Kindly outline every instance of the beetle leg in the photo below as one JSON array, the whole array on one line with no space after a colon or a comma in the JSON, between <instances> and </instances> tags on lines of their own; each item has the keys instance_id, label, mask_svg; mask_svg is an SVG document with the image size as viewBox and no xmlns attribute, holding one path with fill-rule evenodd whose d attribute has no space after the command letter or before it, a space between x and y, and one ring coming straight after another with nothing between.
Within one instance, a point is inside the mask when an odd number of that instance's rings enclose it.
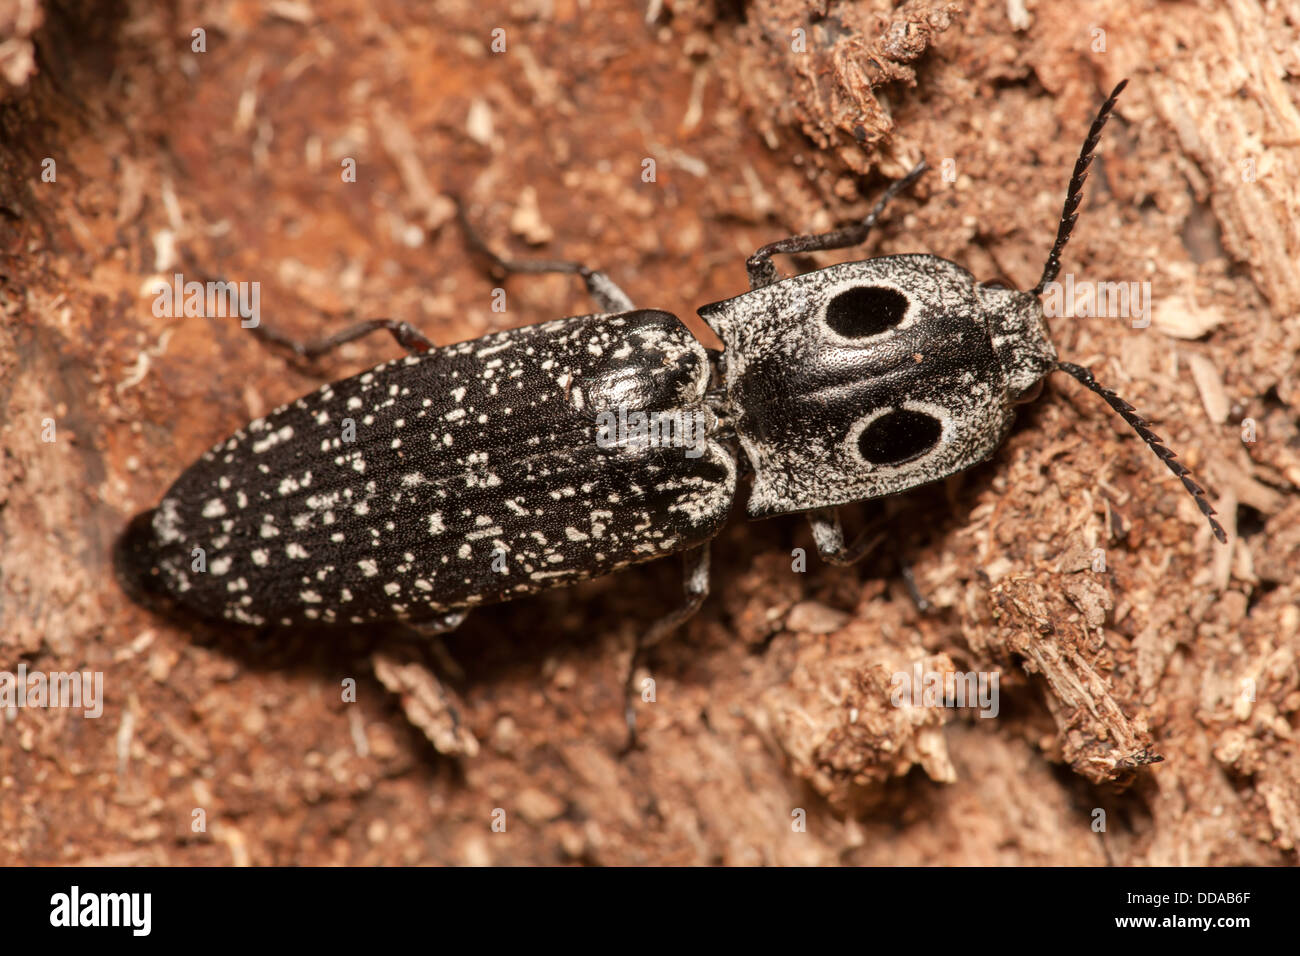
<instances>
[{"instance_id":1,"label":"beetle leg","mask_svg":"<svg viewBox=\"0 0 1300 956\"><path fill-rule=\"evenodd\" d=\"M506 260L491 249L469 221L464 202L457 197L453 197L456 203L459 219L465 235L471 246L489 259L494 270L504 275L558 273L578 275L582 278L589 294L604 313L619 313L633 311L635 307L630 297L604 272L589 268L577 262L558 260Z\"/></svg>"},{"instance_id":2,"label":"beetle leg","mask_svg":"<svg viewBox=\"0 0 1300 956\"><path fill-rule=\"evenodd\" d=\"M846 546L838 509L830 508L809 513L808 519L819 554L824 561L838 565L850 565L860 560L875 549L886 538L886 533L880 530L877 524L868 525L851 544Z\"/></svg>"},{"instance_id":3,"label":"beetle leg","mask_svg":"<svg viewBox=\"0 0 1300 956\"><path fill-rule=\"evenodd\" d=\"M625 696L625 716L628 733L624 754L637 746L635 705L635 674L645 652L687 621L696 613L709 593L709 546L707 542L682 553L684 570L683 587L684 601L678 608L654 622L638 639L624 684Z\"/></svg>"},{"instance_id":4,"label":"beetle leg","mask_svg":"<svg viewBox=\"0 0 1300 956\"><path fill-rule=\"evenodd\" d=\"M845 545L838 509L831 508L809 514L808 518L820 556L829 563L840 565L850 565L860 560L873 551L886 538L886 532L878 530L879 524L873 523L861 532L851 545ZM898 561L900 574L907 590L918 611L924 614L931 609L931 604L920 592L910 565L900 557Z\"/></svg>"},{"instance_id":5,"label":"beetle leg","mask_svg":"<svg viewBox=\"0 0 1300 956\"><path fill-rule=\"evenodd\" d=\"M795 254L845 248L863 243L890 201L899 193L916 181L928 167L922 159L906 176L890 185L863 220L842 228L819 234L791 236L763 246L748 259L746 265L752 290L777 282L778 275L770 257L783 253Z\"/></svg>"},{"instance_id":6,"label":"beetle leg","mask_svg":"<svg viewBox=\"0 0 1300 956\"><path fill-rule=\"evenodd\" d=\"M411 354L423 354L436 348L435 344L408 322L386 318L376 318L361 322L326 337L306 343L296 341L263 325L254 326L249 329L259 338L272 345L289 349L299 358L313 360L347 343L381 330L390 332L396 341Z\"/></svg>"},{"instance_id":7,"label":"beetle leg","mask_svg":"<svg viewBox=\"0 0 1300 956\"><path fill-rule=\"evenodd\" d=\"M460 610L448 612L434 618L417 622L406 622L406 626L415 631L422 637L431 637L456 630L468 616L468 610Z\"/></svg>"}]
</instances>

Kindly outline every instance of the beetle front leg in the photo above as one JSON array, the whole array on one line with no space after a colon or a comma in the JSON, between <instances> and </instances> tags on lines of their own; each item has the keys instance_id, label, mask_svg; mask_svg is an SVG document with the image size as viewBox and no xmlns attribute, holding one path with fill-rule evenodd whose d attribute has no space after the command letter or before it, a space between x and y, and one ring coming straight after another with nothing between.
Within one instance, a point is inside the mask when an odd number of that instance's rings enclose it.
<instances>
[{"instance_id":1,"label":"beetle front leg","mask_svg":"<svg viewBox=\"0 0 1300 956\"><path fill-rule=\"evenodd\" d=\"M879 523L873 523L863 530L851 545L845 545L838 509L832 508L808 514L808 518L819 553L824 561L838 565L851 565L873 552L886 537L886 532L879 530ZM923 614L931 610L931 603L921 594L911 568L900 556L899 570L908 592L916 607Z\"/></svg>"},{"instance_id":2,"label":"beetle front leg","mask_svg":"<svg viewBox=\"0 0 1300 956\"><path fill-rule=\"evenodd\" d=\"M872 524L863 530L851 544L846 546L838 508L828 508L809 513L808 519L819 554L824 561L838 565L852 565L873 551L885 538L885 532L878 530L878 525Z\"/></svg>"},{"instance_id":3,"label":"beetle front leg","mask_svg":"<svg viewBox=\"0 0 1300 956\"><path fill-rule=\"evenodd\" d=\"M863 243L890 201L919 178L928 167L922 159L906 176L890 185L863 220L842 228L819 234L791 236L763 246L748 259L746 265L752 290L777 282L778 274L771 260L775 254L795 254L844 248Z\"/></svg>"},{"instance_id":4,"label":"beetle front leg","mask_svg":"<svg viewBox=\"0 0 1300 956\"><path fill-rule=\"evenodd\" d=\"M624 754L637 746L635 705L635 674L645 652L687 621L696 613L709 593L709 546L707 542L683 553L684 576L683 581L684 601L678 608L654 622L637 640L624 685L625 693L625 717L628 733Z\"/></svg>"}]
</instances>

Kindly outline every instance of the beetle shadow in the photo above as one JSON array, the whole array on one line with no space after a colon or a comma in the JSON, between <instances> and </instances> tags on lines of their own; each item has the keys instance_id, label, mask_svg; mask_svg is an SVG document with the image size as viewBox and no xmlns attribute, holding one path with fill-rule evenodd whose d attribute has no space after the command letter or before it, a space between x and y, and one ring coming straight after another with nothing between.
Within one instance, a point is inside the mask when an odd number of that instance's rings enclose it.
<instances>
[{"instance_id":1,"label":"beetle shadow","mask_svg":"<svg viewBox=\"0 0 1300 956\"><path fill-rule=\"evenodd\" d=\"M441 753L404 714L400 700L375 677L371 656L380 651L421 663L455 694L500 705L491 719L517 714L526 698L509 692L509 687L539 687L552 710L541 719L547 725L562 723L575 712L575 702L548 690L555 663L591 658L594 676L583 697L607 708L611 748L622 745L623 686L633 630L657 616L646 605L671 606L681 598L681 562L670 559L650 562L601 578L511 601L474 608L457 630L429 637L400 624L253 626L202 619L161 598L144 602L144 610L184 635L190 643L218 654L250 672L325 683L340 690L335 712L343 703L344 681L355 680L355 701L376 702L370 716L386 719L394 734L403 736L426 777L450 774L463 783L461 760ZM481 721L472 729L480 738L491 729L491 722Z\"/></svg>"},{"instance_id":2,"label":"beetle shadow","mask_svg":"<svg viewBox=\"0 0 1300 956\"><path fill-rule=\"evenodd\" d=\"M372 713L386 720L395 736L406 736L410 752L418 756L413 769L430 777L457 772L457 762L445 759L412 723L404 718L398 698L386 690L374 674L369 655L402 640L396 629L388 626L301 627L255 627L198 618L179 610L149 607L151 614L182 634L187 641L236 664L242 670L258 675L277 675L293 683L321 681L338 689L338 696L331 705L328 691L319 698L326 703L320 716L323 721L346 706L356 706L356 702L378 702Z\"/></svg>"}]
</instances>

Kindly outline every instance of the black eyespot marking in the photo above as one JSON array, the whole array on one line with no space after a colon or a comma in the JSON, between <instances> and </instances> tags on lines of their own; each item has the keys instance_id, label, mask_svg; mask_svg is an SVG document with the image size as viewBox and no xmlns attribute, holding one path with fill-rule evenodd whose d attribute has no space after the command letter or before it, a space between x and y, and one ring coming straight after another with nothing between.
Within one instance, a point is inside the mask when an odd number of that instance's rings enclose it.
<instances>
[{"instance_id":1,"label":"black eyespot marking","mask_svg":"<svg viewBox=\"0 0 1300 956\"><path fill-rule=\"evenodd\" d=\"M877 335L899 324L906 313L908 305L908 297L894 288L865 285L844 290L829 301L826 308L826 323L835 332L848 338L858 338Z\"/></svg>"},{"instance_id":2,"label":"black eyespot marking","mask_svg":"<svg viewBox=\"0 0 1300 956\"><path fill-rule=\"evenodd\" d=\"M864 429L858 439L859 452L864 460L874 465L898 465L918 457L930 450L939 442L942 432L942 426L939 420L927 413L906 409L898 409L880 416Z\"/></svg>"}]
</instances>

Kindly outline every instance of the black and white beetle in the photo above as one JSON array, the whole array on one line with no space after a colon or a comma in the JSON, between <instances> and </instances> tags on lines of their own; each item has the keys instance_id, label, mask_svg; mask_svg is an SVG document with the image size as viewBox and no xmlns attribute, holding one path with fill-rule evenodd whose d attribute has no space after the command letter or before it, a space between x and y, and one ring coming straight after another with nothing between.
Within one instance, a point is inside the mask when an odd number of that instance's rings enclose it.
<instances>
[{"instance_id":1,"label":"black and white beetle","mask_svg":"<svg viewBox=\"0 0 1300 956\"><path fill-rule=\"evenodd\" d=\"M969 468L989 457L1007 434L1017 403L1034 399L1049 372L1064 370L1099 395L1127 421L1182 481L1222 542L1226 539L1202 490L1132 408L1081 367L1059 361L1047 334L1040 294L1057 275L1098 138L1124 83L1101 106L1076 163L1055 242L1039 283L1028 293L980 282L951 261L928 255L899 255L839 264L778 282L772 255L849 247L863 241L890 199L924 172L925 162L890 187L863 222L827 234L793 237L765 246L747 261L751 291L698 310L726 345L722 353L708 353L671 313L637 308L606 275L569 262L496 262L508 272L576 272L603 311L508 331L440 349L405 323L378 318L306 347L264 331L263 336L311 358L375 330L386 329L411 353L282 406L216 445L180 476L156 508L135 518L118 544L118 567L132 590L161 594L194 614L250 625L406 623L437 631L455 627L470 608L613 572L636 563L682 552L686 564L684 605L649 627L640 645L646 648L692 615L708 591L708 546L733 508L741 447L754 478L747 509L751 518L805 512L824 560L853 563L875 542L865 534L846 545L836 506L904 491ZM692 453L644 439L599 441L600 415L622 409L703 422L704 438ZM201 548L207 570L194 570Z\"/></svg>"}]
</instances>

